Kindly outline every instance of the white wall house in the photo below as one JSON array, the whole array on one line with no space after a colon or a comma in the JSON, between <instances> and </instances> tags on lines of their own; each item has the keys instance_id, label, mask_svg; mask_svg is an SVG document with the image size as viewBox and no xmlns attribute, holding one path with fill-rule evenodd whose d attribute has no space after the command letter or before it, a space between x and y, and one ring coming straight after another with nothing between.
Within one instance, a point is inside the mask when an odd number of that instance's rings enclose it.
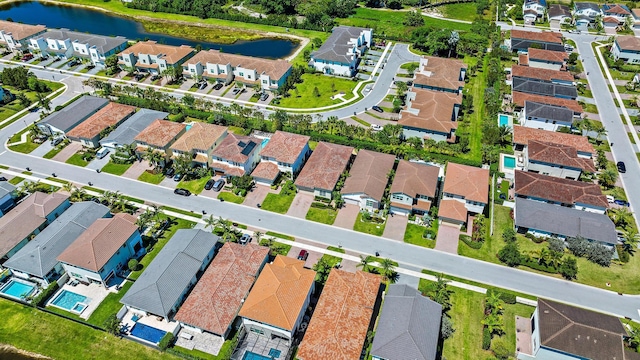
<instances>
[{"instance_id":1,"label":"white wall house","mask_svg":"<svg viewBox=\"0 0 640 360\"><path fill-rule=\"evenodd\" d=\"M523 4L523 12L525 15L535 13L535 17L534 21L538 19L544 19L547 8L546 0L525 0Z\"/></svg>"},{"instance_id":2,"label":"white wall house","mask_svg":"<svg viewBox=\"0 0 640 360\"><path fill-rule=\"evenodd\" d=\"M596 170L592 159L578 153L574 147L566 145L558 145L536 141L529 141L528 145L523 153L524 157L524 170L566 179L577 180L583 171L594 173Z\"/></svg>"},{"instance_id":3,"label":"white wall house","mask_svg":"<svg viewBox=\"0 0 640 360\"><path fill-rule=\"evenodd\" d=\"M111 37L75 32L64 29L58 30L50 30L37 37L30 39L29 47L40 52L44 55L51 56L58 56L64 59L76 57L90 60L92 64L100 67L104 67L106 58L123 50L127 47L128 39L121 37Z\"/></svg>"},{"instance_id":4,"label":"white wall house","mask_svg":"<svg viewBox=\"0 0 640 360\"><path fill-rule=\"evenodd\" d=\"M9 21L4 21L0 20L0 44L4 44L7 48L13 52L27 50L30 43L30 39L46 32L46 27L42 25L30 25Z\"/></svg>"},{"instance_id":5,"label":"white wall house","mask_svg":"<svg viewBox=\"0 0 640 360\"><path fill-rule=\"evenodd\" d=\"M640 40L634 36L620 36L615 39L613 44L611 48L611 54L615 60L622 59L628 63L635 64L640 63Z\"/></svg>"},{"instance_id":6,"label":"white wall house","mask_svg":"<svg viewBox=\"0 0 640 360\"><path fill-rule=\"evenodd\" d=\"M213 170L219 173L223 173L227 175L236 176L242 176L251 172L260 161L260 151L263 145L262 140L252 136L242 136L231 133L227 135L211 153L210 165Z\"/></svg>"},{"instance_id":7,"label":"white wall house","mask_svg":"<svg viewBox=\"0 0 640 360\"><path fill-rule=\"evenodd\" d=\"M318 71L328 75L334 75L351 77L355 75L360 59L360 58L371 44L373 35L373 29L343 26L339 26L332 29L332 34L319 49L312 53L309 65L313 67Z\"/></svg>"},{"instance_id":8,"label":"white wall house","mask_svg":"<svg viewBox=\"0 0 640 360\"><path fill-rule=\"evenodd\" d=\"M188 45L176 46L164 45L158 44L154 41L144 41L135 44L118 54L118 64L125 69L133 68L137 71L146 72L153 74L160 74L172 67L177 67L190 58L193 54L194 49Z\"/></svg>"},{"instance_id":9,"label":"white wall house","mask_svg":"<svg viewBox=\"0 0 640 360\"><path fill-rule=\"evenodd\" d=\"M550 131L556 131L561 128L571 128L574 120L573 111L564 107L550 105L525 101L525 106L520 113L519 121L523 126Z\"/></svg>"}]
</instances>

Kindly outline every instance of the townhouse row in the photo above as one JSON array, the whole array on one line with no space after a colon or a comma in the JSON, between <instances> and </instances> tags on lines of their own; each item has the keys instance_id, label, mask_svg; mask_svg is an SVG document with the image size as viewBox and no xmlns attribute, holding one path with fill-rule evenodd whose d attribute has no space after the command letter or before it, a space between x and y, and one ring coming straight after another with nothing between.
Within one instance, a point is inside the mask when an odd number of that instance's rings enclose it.
<instances>
[{"instance_id":1,"label":"townhouse row","mask_svg":"<svg viewBox=\"0 0 640 360\"><path fill-rule=\"evenodd\" d=\"M632 28L636 29L640 28L640 9L635 8L631 10L627 5L621 4L602 4L587 2L575 2L572 7L561 4L553 4L549 5L546 0L525 0L522 9L524 22L530 24L547 21L551 22L555 21L561 24L572 24L582 30L586 30L590 27L594 27L599 22L604 28L617 29L624 28L630 24Z\"/></svg>"}]
</instances>

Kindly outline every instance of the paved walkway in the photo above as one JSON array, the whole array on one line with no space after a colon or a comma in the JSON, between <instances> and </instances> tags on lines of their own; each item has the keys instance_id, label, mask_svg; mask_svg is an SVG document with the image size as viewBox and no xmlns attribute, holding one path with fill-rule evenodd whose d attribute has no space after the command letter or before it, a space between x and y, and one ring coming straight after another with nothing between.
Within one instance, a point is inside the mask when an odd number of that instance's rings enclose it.
<instances>
[{"instance_id":1,"label":"paved walkway","mask_svg":"<svg viewBox=\"0 0 640 360\"><path fill-rule=\"evenodd\" d=\"M247 194L243 203L244 205L253 207L257 207L257 205L262 203L266 197L268 193L272 192L273 193L277 193L277 191L273 191L269 186L263 185L256 185L253 190L248 193Z\"/></svg>"},{"instance_id":2,"label":"paved walkway","mask_svg":"<svg viewBox=\"0 0 640 360\"><path fill-rule=\"evenodd\" d=\"M140 176L141 174L147 170L151 170L152 168L153 167L149 166L148 162L143 160L144 161L135 161L121 176L131 179L137 180Z\"/></svg>"}]
</instances>

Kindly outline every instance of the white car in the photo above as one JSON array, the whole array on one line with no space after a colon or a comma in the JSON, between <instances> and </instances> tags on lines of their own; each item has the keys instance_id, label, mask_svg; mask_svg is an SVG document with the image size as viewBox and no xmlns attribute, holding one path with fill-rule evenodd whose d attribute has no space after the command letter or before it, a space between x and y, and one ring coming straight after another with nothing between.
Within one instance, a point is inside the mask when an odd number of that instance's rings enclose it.
<instances>
[{"instance_id":1,"label":"white car","mask_svg":"<svg viewBox=\"0 0 640 360\"><path fill-rule=\"evenodd\" d=\"M103 158L108 154L109 154L110 150L106 148L103 147L97 151L96 156L98 159L102 159Z\"/></svg>"},{"instance_id":2,"label":"white car","mask_svg":"<svg viewBox=\"0 0 640 360\"><path fill-rule=\"evenodd\" d=\"M384 128L382 126L375 124L371 124L371 129L375 131L380 131Z\"/></svg>"},{"instance_id":3,"label":"white car","mask_svg":"<svg viewBox=\"0 0 640 360\"><path fill-rule=\"evenodd\" d=\"M615 199L612 195L606 195L606 196L608 203L614 203Z\"/></svg>"}]
</instances>

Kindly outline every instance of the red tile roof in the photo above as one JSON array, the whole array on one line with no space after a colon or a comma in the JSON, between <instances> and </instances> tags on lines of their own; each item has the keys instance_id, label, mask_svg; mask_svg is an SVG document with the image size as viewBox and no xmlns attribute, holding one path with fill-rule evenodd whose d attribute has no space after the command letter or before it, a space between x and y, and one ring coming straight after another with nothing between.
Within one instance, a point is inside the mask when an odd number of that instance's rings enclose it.
<instances>
[{"instance_id":1,"label":"red tile roof","mask_svg":"<svg viewBox=\"0 0 640 360\"><path fill-rule=\"evenodd\" d=\"M538 140L543 142L568 145L576 148L578 151L586 153L595 154L595 150L593 146L589 141L587 137L572 134L568 134L520 126L513 126L513 142L516 144L528 145L529 140Z\"/></svg>"},{"instance_id":2,"label":"red tile roof","mask_svg":"<svg viewBox=\"0 0 640 360\"><path fill-rule=\"evenodd\" d=\"M568 60L568 55L566 52L546 50L533 48L528 49L528 56L529 60L540 60L552 62L556 62L563 63Z\"/></svg>"},{"instance_id":3,"label":"red tile roof","mask_svg":"<svg viewBox=\"0 0 640 360\"><path fill-rule=\"evenodd\" d=\"M639 39L632 35L627 35L629 36L621 36L617 37L615 41L622 50L627 50L640 51L640 39Z\"/></svg>"},{"instance_id":4,"label":"red tile roof","mask_svg":"<svg viewBox=\"0 0 640 360\"><path fill-rule=\"evenodd\" d=\"M422 195L431 197L435 197L438 182L439 168L434 166L401 160L398 164L394 179L391 186L390 193L402 193L414 198L418 195Z\"/></svg>"},{"instance_id":5,"label":"red tile roof","mask_svg":"<svg viewBox=\"0 0 640 360\"><path fill-rule=\"evenodd\" d=\"M488 204L489 182L489 170L476 167L458 164L450 162L447 165L443 190L446 193L462 196L467 200Z\"/></svg>"},{"instance_id":6,"label":"red tile roof","mask_svg":"<svg viewBox=\"0 0 640 360\"><path fill-rule=\"evenodd\" d=\"M228 127L224 126L221 126L213 124L199 122L195 122L190 129L177 139L170 149L175 149L184 152L189 152L198 150L207 151L215 147L227 134Z\"/></svg>"},{"instance_id":7,"label":"red tile roof","mask_svg":"<svg viewBox=\"0 0 640 360\"><path fill-rule=\"evenodd\" d=\"M293 164L307 146L310 139L309 136L302 135L279 131L275 131L277 132L272 136L267 144L260 153L261 157L266 157L274 159L278 162L281 162L289 164Z\"/></svg>"},{"instance_id":8,"label":"red tile roof","mask_svg":"<svg viewBox=\"0 0 640 360\"><path fill-rule=\"evenodd\" d=\"M222 247L183 304L175 316L176 320L218 335L224 335L235 319L242 304L267 258L269 252L268 248L250 243L244 246L236 243L227 242Z\"/></svg>"},{"instance_id":9,"label":"red tile roof","mask_svg":"<svg viewBox=\"0 0 640 360\"><path fill-rule=\"evenodd\" d=\"M351 159L354 149L355 148L346 146L323 142L319 142L315 149L295 181L295 186L313 189L319 189L329 191L333 191L340 176L346 169Z\"/></svg>"},{"instance_id":10,"label":"red tile roof","mask_svg":"<svg viewBox=\"0 0 640 360\"><path fill-rule=\"evenodd\" d=\"M303 360L329 359L336 360L359 360L372 319L373 310L378 296L381 282L380 276L360 271L352 273L332 268L303 339L298 349L296 358Z\"/></svg>"},{"instance_id":11,"label":"red tile roof","mask_svg":"<svg viewBox=\"0 0 640 360\"><path fill-rule=\"evenodd\" d=\"M177 138L180 135L185 131L187 125L183 124L159 119L153 122L136 136L134 140L160 148L164 148L173 143Z\"/></svg>"},{"instance_id":12,"label":"red tile roof","mask_svg":"<svg viewBox=\"0 0 640 360\"><path fill-rule=\"evenodd\" d=\"M528 66L529 64L529 58L527 54L520 54L518 57L518 64L522 66Z\"/></svg>"},{"instance_id":13,"label":"red tile roof","mask_svg":"<svg viewBox=\"0 0 640 360\"><path fill-rule=\"evenodd\" d=\"M2 31L6 34L10 34L14 40L18 42L44 32L46 31L46 27L42 25L34 25L22 24L17 22L7 21L0 21L0 31Z\"/></svg>"},{"instance_id":14,"label":"red tile roof","mask_svg":"<svg viewBox=\"0 0 640 360\"><path fill-rule=\"evenodd\" d=\"M415 99L411 101L411 108L418 111L417 116L405 109L401 112L398 124L403 126L434 131L441 133L449 134L452 130L457 128L458 124L453 117L455 105L460 105L462 101L462 95L446 92L427 90L414 87L412 91L415 93Z\"/></svg>"},{"instance_id":15,"label":"red tile roof","mask_svg":"<svg viewBox=\"0 0 640 360\"><path fill-rule=\"evenodd\" d=\"M267 161L261 161L251 173L251 177L271 180L275 180L278 175L279 175L280 171L278 167L275 163Z\"/></svg>"},{"instance_id":16,"label":"red tile roof","mask_svg":"<svg viewBox=\"0 0 640 360\"><path fill-rule=\"evenodd\" d=\"M537 95L514 91L512 93L512 102L518 107L524 107L526 101L536 102L539 103L560 106L565 107L571 110L576 114L581 114L583 111L582 107L576 100L559 98L547 96ZM533 69L540 70L535 68Z\"/></svg>"},{"instance_id":17,"label":"red tile roof","mask_svg":"<svg viewBox=\"0 0 640 360\"><path fill-rule=\"evenodd\" d=\"M393 168L395 161L395 156L367 150L360 150L357 155L351 168L348 176L341 191L342 194L364 194L378 201L381 201L388 182L388 174Z\"/></svg>"},{"instance_id":18,"label":"red tile roof","mask_svg":"<svg viewBox=\"0 0 640 360\"><path fill-rule=\"evenodd\" d=\"M611 16L605 16L602 21L604 22L602 23L613 23L618 24L618 25L622 23L620 20L615 17Z\"/></svg>"},{"instance_id":19,"label":"red tile roof","mask_svg":"<svg viewBox=\"0 0 640 360\"><path fill-rule=\"evenodd\" d=\"M423 56L420 61L420 66L414 73L414 83L427 86L457 91L465 85L464 79L460 79L461 75L461 70L467 68L466 64L460 60L427 56Z\"/></svg>"},{"instance_id":20,"label":"red tile roof","mask_svg":"<svg viewBox=\"0 0 640 360\"><path fill-rule=\"evenodd\" d=\"M518 30L513 29L515 30L511 30L511 39L522 39L526 40L543 42L548 43L553 43L562 44L562 34L558 32L552 32L548 31L538 32Z\"/></svg>"},{"instance_id":21,"label":"red tile roof","mask_svg":"<svg viewBox=\"0 0 640 360\"><path fill-rule=\"evenodd\" d=\"M226 136L226 138L212 151L211 155L213 158L217 157L227 161L243 164L246 162L255 151L259 151L261 146L262 140L252 136L244 136L231 133Z\"/></svg>"},{"instance_id":22,"label":"red tile roof","mask_svg":"<svg viewBox=\"0 0 640 360\"><path fill-rule=\"evenodd\" d=\"M102 131L112 126L115 126L135 112L135 107L112 102L111 102L67 133L66 135L71 138L84 139L93 139L100 135Z\"/></svg>"},{"instance_id":23,"label":"red tile roof","mask_svg":"<svg viewBox=\"0 0 640 360\"><path fill-rule=\"evenodd\" d=\"M452 199L442 199L439 206L438 211L438 217L456 220L463 222L467 222L467 210L464 203L460 201Z\"/></svg>"},{"instance_id":24,"label":"red tile roof","mask_svg":"<svg viewBox=\"0 0 640 360\"><path fill-rule=\"evenodd\" d=\"M620 15L630 15L630 12L620 6L621 5L616 4L606 10L605 13L610 13Z\"/></svg>"},{"instance_id":25,"label":"red tile roof","mask_svg":"<svg viewBox=\"0 0 640 360\"><path fill-rule=\"evenodd\" d=\"M185 63L188 64L195 64L199 63L204 65L206 72L206 64L216 64L224 66L229 64L234 68L240 67L244 69L255 70L258 75L264 74L268 75L271 79L277 81L286 73L291 69L292 65L288 61L280 59L274 60L234 54L223 53L218 50L212 50L205 51L200 51ZM208 76L208 72L204 73ZM245 81L244 79L239 81Z\"/></svg>"},{"instance_id":26,"label":"red tile roof","mask_svg":"<svg viewBox=\"0 0 640 360\"><path fill-rule=\"evenodd\" d=\"M167 64L172 65L177 64L182 59L186 57L195 50L191 47L186 45L176 46L167 45L163 44L159 44L154 41L149 40L147 41L140 41L131 46L118 54L119 56L128 54L132 54L137 57L141 54L154 55L160 56L167 61ZM153 64L151 65L147 65L147 67L157 67L158 64ZM135 66L143 66L144 64L137 62Z\"/></svg>"},{"instance_id":27,"label":"red tile roof","mask_svg":"<svg viewBox=\"0 0 640 360\"><path fill-rule=\"evenodd\" d=\"M540 174L515 170L515 191L516 195L541 199L567 204L574 205L577 203L590 205L608 209L608 202L599 185L592 183L559 178Z\"/></svg>"},{"instance_id":28,"label":"red tile roof","mask_svg":"<svg viewBox=\"0 0 640 360\"><path fill-rule=\"evenodd\" d=\"M589 172L594 173L596 170L592 159L583 158L578 156L576 148L568 145L559 144L545 143L540 141L530 140L528 144L528 156L529 160L537 161L580 169Z\"/></svg>"},{"instance_id":29,"label":"red tile roof","mask_svg":"<svg viewBox=\"0 0 640 360\"><path fill-rule=\"evenodd\" d=\"M573 82L574 78L571 72L548 69L528 67L529 66L512 65L512 77L519 77L531 79L536 79L550 82L555 80L568 81ZM530 57L531 60L531 54Z\"/></svg>"}]
</instances>

